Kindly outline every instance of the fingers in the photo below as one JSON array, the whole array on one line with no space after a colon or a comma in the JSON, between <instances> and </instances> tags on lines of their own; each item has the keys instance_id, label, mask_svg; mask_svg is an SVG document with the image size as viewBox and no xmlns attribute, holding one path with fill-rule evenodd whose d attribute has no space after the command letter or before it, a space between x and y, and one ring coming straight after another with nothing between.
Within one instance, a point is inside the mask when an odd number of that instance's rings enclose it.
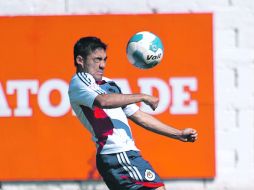
<instances>
[{"instance_id":1,"label":"fingers","mask_svg":"<svg viewBox=\"0 0 254 190\"><path fill-rule=\"evenodd\" d=\"M185 141L186 142L195 142L197 140L198 134L196 130L191 128L187 128L186 130L185 128L183 133L185 138L184 137Z\"/></svg>"},{"instance_id":2,"label":"fingers","mask_svg":"<svg viewBox=\"0 0 254 190\"><path fill-rule=\"evenodd\" d=\"M195 133L190 134L190 137L193 138L197 138L198 135L196 131Z\"/></svg>"},{"instance_id":3,"label":"fingers","mask_svg":"<svg viewBox=\"0 0 254 190\"><path fill-rule=\"evenodd\" d=\"M192 134L187 138L188 142L195 142L196 141L198 136L196 132L195 134Z\"/></svg>"},{"instance_id":4,"label":"fingers","mask_svg":"<svg viewBox=\"0 0 254 190\"><path fill-rule=\"evenodd\" d=\"M189 129L191 130L190 133L194 135L195 134L197 134L197 131L194 129Z\"/></svg>"},{"instance_id":5,"label":"fingers","mask_svg":"<svg viewBox=\"0 0 254 190\"><path fill-rule=\"evenodd\" d=\"M195 134L191 134L192 139L193 138L196 138L198 135L196 132Z\"/></svg>"},{"instance_id":6,"label":"fingers","mask_svg":"<svg viewBox=\"0 0 254 190\"><path fill-rule=\"evenodd\" d=\"M197 137L189 137L188 139L187 137L187 142L195 142L197 139Z\"/></svg>"},{"instance_id":7,"label":"fingers","mask_svg":"<svg viewBox=\"0 0 254 190\"><path fill-rule=\"evenodd\" d=\"M151 95L146 95L146 97L144 101L146 104L150 106L152 110L154 110L158 107L159 99L157 97L149 96Z\"/></svg>"},{"instance_id":8,"label":"fingers","mask_svg":"<svg viewBox=\"0 0 254 190\"><path fill-rule=\"evenodd\" d=\"M154 98L153 105L154 111L158 106L159 100L156 96L156 98Z\"/></svg>"},{"instance_id":9,"label":"fingers","mask_svg":"<svg viewBox=\"0 0 254 190\"><path fill-rule=\"evenodd\" d=\"M156 108L157 108L158 104L154 104L150 105L153 110L154 112Z\"/></svg>"}]
</instances>

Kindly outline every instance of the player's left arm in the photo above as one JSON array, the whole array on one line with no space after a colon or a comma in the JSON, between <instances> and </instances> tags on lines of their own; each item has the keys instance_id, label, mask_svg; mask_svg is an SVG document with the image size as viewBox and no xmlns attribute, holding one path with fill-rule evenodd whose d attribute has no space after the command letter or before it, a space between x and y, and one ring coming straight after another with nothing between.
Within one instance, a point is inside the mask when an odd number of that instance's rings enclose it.
<instances>
[{"instance_id":1,"label":"player's left arm","mask_svg":"<svg viewBox=\"0 0 254 190\"><path fill-rule=\"evenodd\" d=\"M128 117L130 119L137 124L146 129L156 133L159 134L172 138L185 142L193 142L197 140L197 131L194 129L190 128L186 128L182 130L180 130L171 126L165 124L151 115L148 114L140 110L139 110L132 115Z\"/></svg>"}]
</instances>

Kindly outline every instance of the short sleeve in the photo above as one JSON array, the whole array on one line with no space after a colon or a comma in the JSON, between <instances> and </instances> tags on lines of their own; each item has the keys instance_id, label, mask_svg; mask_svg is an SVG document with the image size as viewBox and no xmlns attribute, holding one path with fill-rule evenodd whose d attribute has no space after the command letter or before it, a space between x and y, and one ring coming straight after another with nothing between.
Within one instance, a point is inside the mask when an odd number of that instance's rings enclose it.
<instances>
[{"instance_id":1,"label":"short sleeve","mask_svg":"<svg viewBox=\"0 0 254 190\"><path fill-rule=\"evenodd\" d=\"M139 110L139 107L135 104L129 104L131 105L127 105L127 106L123 108L123 110L126 116L128 117L132 115Z\"/></svg>"},{"instance_id":2,"label":"short sleeve","mask_svg":"<svg viewBox=\"0 0 254 190\"><path fill-rule=\"evenodd\" d=\"M69 93L70 102L73 103L86 106L92 109L95 98L100 94L104 94L106 92L102 89L101 89L99 85L97 85L94 79L90 74L86 73L77 73L77 74L72 80L70 84L68 93Z\"/></svg>"}]
</instances>

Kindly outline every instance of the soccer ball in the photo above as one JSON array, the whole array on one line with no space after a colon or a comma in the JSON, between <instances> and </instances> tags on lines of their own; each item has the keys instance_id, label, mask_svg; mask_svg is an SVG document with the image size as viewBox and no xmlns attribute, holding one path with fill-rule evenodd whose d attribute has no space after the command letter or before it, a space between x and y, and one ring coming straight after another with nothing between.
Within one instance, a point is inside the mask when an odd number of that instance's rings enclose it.
<instances>
[{"instance_id":1,"label":"soccer ball","mask_svg":"<svg viewBox=\"0 0 254 190\"><path fill-rule=\"evenodd\" d=\"M164 51L162 42L161 42L160 38L151 32L147 31L143 31L135 34L131 37L127 45L126 51L129 62L133 64L135 66L142 69L147 69L152 68L161 62L163 55Z\"/></svg>"}]
</instances>

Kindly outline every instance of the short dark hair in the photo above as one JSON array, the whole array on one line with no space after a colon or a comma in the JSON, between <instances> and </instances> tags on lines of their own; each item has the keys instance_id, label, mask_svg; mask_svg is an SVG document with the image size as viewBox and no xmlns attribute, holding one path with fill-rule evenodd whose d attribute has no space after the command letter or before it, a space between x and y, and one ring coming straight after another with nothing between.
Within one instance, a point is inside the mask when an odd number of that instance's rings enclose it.
<instances>
[{"instance_id":1,"label":"short dark hair","mask_svg":"<svg viewBox=\"0 0 254 190\"><path fill-rule=\"evenodd\" d=\"M89 36L87 37L83 37L78 40L74 46L74 62L75 66L77 65L76 61L76 57L79 55L86 59L89 54L97 49L101 49L100 48L105 50L107 49L107 45L98 38L97 37Z\"/></svg>"}]
</instances>

